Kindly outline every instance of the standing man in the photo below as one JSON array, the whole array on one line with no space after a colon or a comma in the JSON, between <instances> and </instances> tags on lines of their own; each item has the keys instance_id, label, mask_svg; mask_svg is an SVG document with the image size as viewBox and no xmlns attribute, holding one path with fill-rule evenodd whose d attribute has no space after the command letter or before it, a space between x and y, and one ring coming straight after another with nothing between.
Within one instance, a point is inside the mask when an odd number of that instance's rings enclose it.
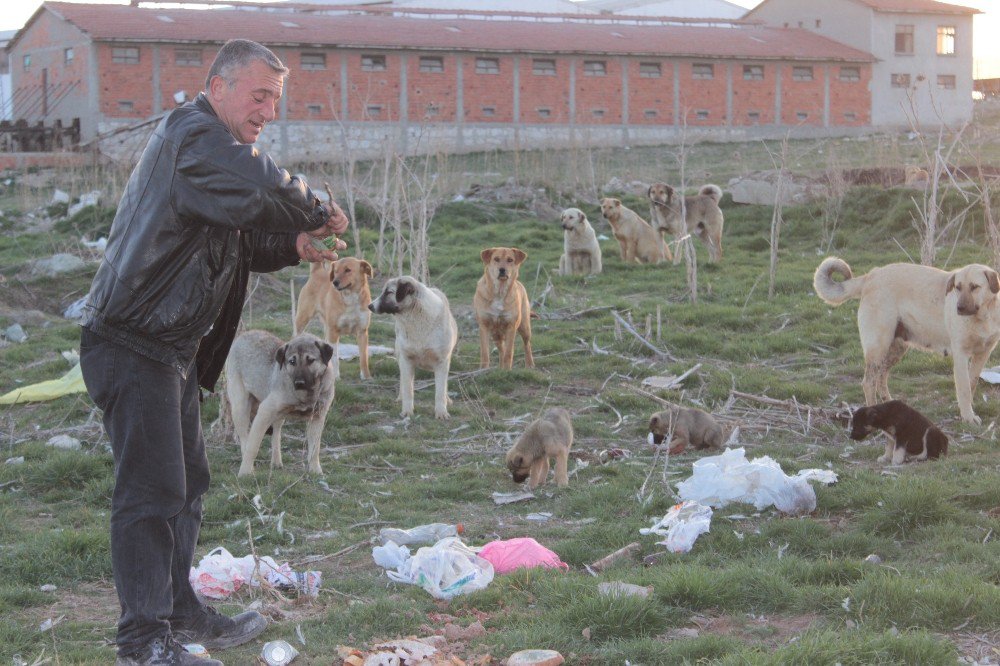
<instances>
[{"instance_id":1,"label":"standing man","mask_svg":"<svg viewBox=\"0 0 1000 666\"><path fill-rule=\"evenodd\" d=\"M205 90L193 101L170 112L154 131L126 185L110 233L105 256L92 284L81 336L81 364L89 394L103 413L103 421L112 445L116 473L110 522L113 575L121 607L117 636L117 666L168 665L221 666L221 661L190 656L177 641L199 643L214 651L247 642L265 631L267 620L255 611L229 618L200 603L188 579L202 519L202 497L209 487L209 469L200 422L200 387L213 391L239 323L250 271L267 272L306 261L336 258L335 252L315 250L311 241L345 232L349 222L335 202L321 203L302 179L292 177L252 145L275 116L288 68L266 47L248 40L231 40L221 48L208 74Z\"/></svg>"}]
</instances>

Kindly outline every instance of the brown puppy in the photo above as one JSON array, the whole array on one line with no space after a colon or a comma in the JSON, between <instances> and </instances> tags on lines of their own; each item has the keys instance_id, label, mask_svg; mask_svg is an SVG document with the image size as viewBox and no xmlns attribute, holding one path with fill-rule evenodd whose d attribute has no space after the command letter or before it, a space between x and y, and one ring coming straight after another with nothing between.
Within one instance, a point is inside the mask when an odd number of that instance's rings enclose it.
<instances>
[{"instance_id":1,"label":"brown puppy","mask_svg":"<svg viewBox=\"0 0 1000 666\"><path fill-rule=\"evenodd\" d=\"M642 263L657 263L672 259L672 254L659 233L636 213L622 204L620 200L613 198L602 198L600 202L603 216L607 219L620 246L621 258L627 263L634 261Z\"/></svg>"},{"instance_id":2,"label":"brown puppy","mask_svg":"<svg viewBox=\"0 0 1000 666\"><path fill-rule=\"evenodd\" d=\"M481 259L484 265L484 273L478 282L473 303L480 334L480 368L489 368L491 349L494 344L499 351L499 364L501 368L511 369L513 361L513 350L515 335L519 334L524 342L526 367L534 367L531 345L530 302L523 284L518 281L519 268L526 258L527 254L518 248L495 247L484 249L481 253Z\"/></svg>"},{"instance_id":3,"label":"brown puppy","mask_svg":"<svg viewBox=\"0 0 1000 666\"><path fill-rule=\"evenodd\" d=\"M712 416L702 410L695 408L671 407L666 410L655 413L650 418L649 429L653 444L660 445L667 436L672 437L669 443L669 454L680 454L690 445L696 449L713 448L721 448L724 442L722 429Z\"/></svg>"},{"instance_id":4,"label":"brown puppy","mask_svg":"<svg viewBox=\"0 0 1000 666\"><path fill-rule=\"evenodd\" d=\"M670 232L677 240L688 234L698 236L709 250L710 259L713 263L722 259L722 236L724 219L719 204L723 191L715 184L705 184L696 196L683 196L684 216L681 209L681 198L670 185L663 183L655 183L649 187L647 195L651 203L651 223L659 232ZM673 257L676 264L680 258L680 251Z\"/></svg>"},{"instance_id":5,"label":"brown puppy","mask_svg":"<svg viewBox=\"0 0 1000 666\"><path fill-rule=\"evenodd\" d=\"M318 310L323 325L325 337L334 347L333 366L336 378L340 378L339 365L339 340L342 335L356 335L359 354L361 379L371 378L368 353L369 329L371 314L368 307L372 300L368 280L373 274L372 266L366 261L351 257L344 257L327 266L327 262L318 262L310 264L310 276L299 295L295 320L295 330L301 332Z\"/></svg>"},{"instance_id":6,"label":"brown puppy","mask_svg":"<svg viewBox=\"0 0 1000 666\"><path fill-rule=\"evenodd\" d=\"M881 429L889 435L884 455L878 458L879 463L887 463L891 460L892 464L898 465L911 460L935 459L947 454L949 440L930 420L916 410L899 400L893 400L876 405L859 408L852 415L851 439L858 441L863 440L876 429Z\"/></svg>"},{"instance_id":7,"label":"brown puppy","mask_svg":"<svg viewBox=\"0 0 1000 666\"><path fill-rule=\"evenodd\" d=\"M853 298L859 298L858 324L865 361L863 387L867 405L873 405L881 399L891 400L887 384L889 372L910 347L944 354L953 358L953 372L958 405L963 420L979 424L982 420L973 412L972 399L981 371L1000 337L1000 275L990 267L979 264L971 264L950 272L927 266L899 263L876 268L865 275L854 277L848 264L839 258L829 257L822 262L814 274L814 288L821 299L834 306ZM842 282L833 281L834 275L844 277Z\"/></svg>"},{"instance_id":8,"label":"brown puppy","mask_svg":"<svg viewBox=\"0 0 1000 666\"><path fill-rule=\"evenodd\" d=\"M558 486L568 486L568 457L573 438L573 432L570 414L565 408L551 408L530 424L506 454L506 463L515 483L520 483L528 478L528 488L532 490L545 482L549 469L549 458L555 458L555 479Z\"/></svg>"}]
</instances>

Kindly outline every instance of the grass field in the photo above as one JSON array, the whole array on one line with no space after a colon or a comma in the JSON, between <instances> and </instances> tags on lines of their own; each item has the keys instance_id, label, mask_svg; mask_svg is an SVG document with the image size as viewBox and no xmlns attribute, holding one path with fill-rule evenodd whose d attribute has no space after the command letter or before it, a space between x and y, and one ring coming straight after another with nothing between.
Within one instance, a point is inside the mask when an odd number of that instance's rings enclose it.
<instances>
[{"instance_id":1,"label":"grass field","mask_svg":"<svg viewBox=\"0 0 1000 666\"><path fill-rule=\"evenodd\" d=\"M812 293L812 272L828 252L843 257L859 274L879 265L919 257L913 189L849 189L834 225L827 202L785 208L773 298L768 298L771 206L738 206L725 196L725 260L713 266L698 243L698 304L690 303L683 265L624 266L594 198L608 176L652 179L654 168L645 157L629 174L615 172L630 156L590 153L596 168L572 183L556 156L526 155L535 184L552 168L551 205L582 207L603 239L604 274L585 278L555 275L563 237L556 219L535 217L525 203L449 202L439 206L430 228L430 282L447 292L461 332L451 368L451 420L434 420L431 376L419 373L415 417L399 419L397 362L390 356L372 357L373 380L359 381L357 360L345 362L324 436L322 479L304 475L302 427L286 425L284 470L268 470L267 440L251 478L237 479L238 448L216 428L218 394L206 397L203 414L213 476L197 558L220 544L239 557L252 551L324 573L318 599L285 598L268 591L244 590L220 607L233 612L254 603L274 620L260 642L214 655L231 664L253 664L263 640L286 639L302 653L296 663L336 664L338 644L365 649L382 640L440 633L446 625L483 624L485 634L453 632L443 650L471 663L498 664L519 648L556 648L574 664L912 664L997 663L1000 656L1000 478L996 438L1000 391L981 381L974 402L982 427L959 421L949 359L913 351L893 371L890 388L937 423L953 440L947 459L887 469L877 463L883 439L854 443L829 413L863 402L855 301L831 309ZM23 456L23 464L0 464L0 663L109 664L118 610L111 579L107 525L113 472L108 443L90 399L82 394L30 405L0 406L0 461ZM92 209L47 226L26 216L51 197L53 182L31 187L21 177L0 194L0 325L22 320L27 342L0 347L0 392L61 375L70 368L59 352L78 347L78 327L60 314L87 290L97 265L78 238L107 229L111 209ZM645 442L648 419L663 400L711 410L751 456L771 455L789 473L812 467L833 469L840 482L816 487L817 511L799 518L737 504L716 511L711 528L687 554L668 554L648 568L640 558L663 549L638 531L666 514L698 454L660 457ZM407 527L428 522L464 523L466 544L529 535L558 554L570 571L525 570L497 577L485 590L441 603L417 587L392 583L371 559L372 540L383 526ZM534 302L533 344L537 368L525 369L519 340L513 370L478 370L478 335L471 307L482 248L515 245L529 253L520 276ZM569 488L545 484L530 502L495 506L491 493L517 490L503 466L503 454L527 423L549 405L569 408L576 433ZM290 336L289 281L308 272L303 267L253 277L244 325ZM695 147L687 170L725 184L729 176L772 166L760 145ZM996 261L989 251L980 204L938 254L941 268ZM88 258L87 268L52 279L31 273L31 261L68 251ZM636 540L641 554L593 577L584 566ZM648 598L599 595L601 581L623 581L653 588ZM679 375L699 364L678 390L656 391L641 384L650 375ZM510 173L498 156L478 156L453 169ZM392 321L375 315L371 342L392 347ZM826 145L795 147L810 168L825 168ZM371 218L359 219L362 252L370 258L376 238ZM82 451L61 451L45 445L56 434L82 439ZM869 161L902 159L898 142L867 151ZM633 324L646 344L616 324L614 313ZM669 170L677 157L663 148L658 164ZM644 213L643 200L626 193L625 203ZM374 293L391 274L382 269L373 282ZM110 189L122 182L118 174L100 178Z\"/></svg>"}]
</instances>

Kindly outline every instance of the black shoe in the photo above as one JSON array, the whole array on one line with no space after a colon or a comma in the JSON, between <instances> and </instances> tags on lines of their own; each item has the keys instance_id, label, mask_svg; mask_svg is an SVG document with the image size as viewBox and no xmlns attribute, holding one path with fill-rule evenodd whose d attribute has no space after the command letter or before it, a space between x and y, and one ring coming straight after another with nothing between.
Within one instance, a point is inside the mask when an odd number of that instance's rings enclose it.
<instances>
[{"instance_id":1,"label":"black shoe","mask_svg":"<svg viewBox=\"0 0 1000 666\"><path fill-rule=\"evenodd\" d=\"M247 611L232 618L219 614L212 606L203 606L198 612L186 618L171 621L171 629L174 636L182 642L200 644L210 651L214 649L223 649L243 644L259 636L266 628L268 623L265 617L255 611Z\"/></svg>"},{"instance_id":2,"label":"black shoe","mask_svg":"<svg viewBox=\"0 0 1000 666\"><path fill-rule=\"evenodd\" d=\"M210 658L203 658L187 652L173 637L168 636L155 639L141 649L127 654L119 654L116 659L115 666L224 666L223 662Z\"/></svg>"}]
</instances>

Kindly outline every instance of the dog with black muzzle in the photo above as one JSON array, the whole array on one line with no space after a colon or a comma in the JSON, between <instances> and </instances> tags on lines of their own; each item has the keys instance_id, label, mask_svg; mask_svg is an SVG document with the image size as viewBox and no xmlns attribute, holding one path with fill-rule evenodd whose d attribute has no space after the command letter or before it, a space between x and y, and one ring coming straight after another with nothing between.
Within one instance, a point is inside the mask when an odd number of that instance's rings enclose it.
<instances>
[{"instance_id":1,"label":"dog with black muzzle","mask_svg":"<svg viewBox=\"0 0 1000 666\"><path fill-rule=\"evenodd\" d=\"M884 454L876 461L883 464L891 462L895 466L905 462L935 459L947 454L949 442L947 436L922 414L900 400L891 400L877 405L862 407L853 412L852 416L850 438L857 441L862 440L876 430L883 430L888 436Z\"/></svg>"},{"instance_id":2,"label":"dog with black muzzle","mask_svg":"<svg viewBox=\"0 0 1000 666\"><path fill-rule=\"evenodd\" d=\"M678 240L689 234L699 237L709 250L710 261L715 262L722 260L722 238L724 219L719 203L722 197L722 189L714 184L703 185L697 195L681 197L671 186L665 183L654 183L648 188L647 195L650 202L650 214L652 226L661 232L668 232ZM681 255L679 251L674 254L674 264L678 263Z\"/></svg>"},{"instance_id":3,"label":"dog with black muzzle","mask_svg":"<svg viewBox=\"0 0 1000 666\"><path fill-rule=\"evenodd\" d=\"M281 427L287 417L305 419L308 469L310 473L322 474L319 458L320 441L326 417L335 395L335 377L331 361L335 351L330 344L311 334L300 334L286 343L271 333L260 330L250 330L237 337L232 346L226 364L226 390L231 410L235 432L241 448L242 458L238 476L252 475L255 459L265 434L271 429L271 466L277 468L282 467L281 444Z\"/></svg>"}]
</instances>

